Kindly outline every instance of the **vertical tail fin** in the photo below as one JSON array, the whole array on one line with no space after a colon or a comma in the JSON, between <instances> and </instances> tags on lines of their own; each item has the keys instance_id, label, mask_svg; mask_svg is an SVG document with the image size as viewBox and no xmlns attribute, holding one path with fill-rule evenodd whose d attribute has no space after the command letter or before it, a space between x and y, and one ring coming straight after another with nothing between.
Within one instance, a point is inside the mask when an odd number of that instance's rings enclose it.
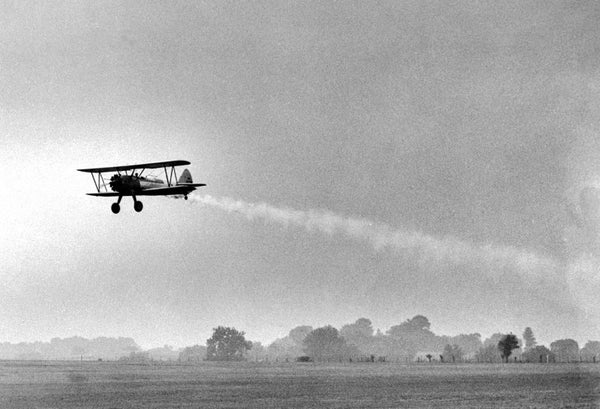
<instances>
[{"instance_id":1,"label":"vertical tail fin","mask_svg":"<svg viewBox=\"0 0 600 409\"><path fill-rule=\"evenodd\" d=\"M192 184L193 182L191 174L188 169L185 169L182 173L178 181L178 184Z\"/></svg>"}]
</instances>

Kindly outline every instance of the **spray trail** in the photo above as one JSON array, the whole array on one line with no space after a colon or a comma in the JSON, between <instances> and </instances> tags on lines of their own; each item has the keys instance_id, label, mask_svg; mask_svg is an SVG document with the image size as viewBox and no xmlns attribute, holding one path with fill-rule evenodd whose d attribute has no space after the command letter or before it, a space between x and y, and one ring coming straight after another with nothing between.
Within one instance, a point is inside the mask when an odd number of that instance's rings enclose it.
<instances>
[{"instance_id":1,"label":"spray trail","mask_svg":"<svg viewBox=\"0 0 600 409\"><path fill-rule=\"evenodd\" d=\"M379 223L363 218L349 217L323 210L310 210L306 211L277 207L264 203L250 203L225 197L215 198L209 195L195 195L189 195L192 201L233 213L244 215L249 220L262 220L284 226L301 228L309 232L319 232L330 236L339 235L369 244L376 252L388 249L415 258L421 264L476 266L484 272L500 271L516 273L528 281L541 279L557 269L557 263L553 260L522 249L507 246L489 245L478 245L450 237L439 238L419 232L395 229L384 223Z\"/></svg>"}]
</instances>

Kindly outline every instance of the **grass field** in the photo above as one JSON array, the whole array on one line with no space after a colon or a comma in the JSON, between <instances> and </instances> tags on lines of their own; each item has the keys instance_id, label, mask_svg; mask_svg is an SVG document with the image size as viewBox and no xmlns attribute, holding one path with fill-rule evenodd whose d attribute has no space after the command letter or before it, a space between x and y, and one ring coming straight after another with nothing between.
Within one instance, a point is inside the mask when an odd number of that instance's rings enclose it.
<instances>
[{"instance_id":1,"label":"grass field","mask_svg":"<svg viewBox=\"0 0 600 409\"><path fill-rule=\"evenodd\" d=\"M226 364L204 363L192 366L164 365L133 365L105 362L51 362L0 361L0 408L209 408L600 408L600 364L459 364L421 364L407 365L390 363L320 364L258 364L248 363Z\"/></svg>"}]
</instances>

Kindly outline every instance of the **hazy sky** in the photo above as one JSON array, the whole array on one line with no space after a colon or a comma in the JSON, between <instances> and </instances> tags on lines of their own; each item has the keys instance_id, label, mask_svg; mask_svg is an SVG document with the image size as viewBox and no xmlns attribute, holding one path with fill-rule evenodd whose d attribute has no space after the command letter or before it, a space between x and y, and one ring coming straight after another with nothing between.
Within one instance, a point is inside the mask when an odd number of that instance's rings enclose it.
<instances>
[{"instance_id":1,"label":"hazy sky","mask_svg":"<svg viewBox=\"0 0 600 409\"><path fill-rule=\"evenodd\" d=\"M51 2L7 1L0 3L0 167L2 178L0 246L0 341L29 341L71 336L130 336L143 346L203 344L217 325L236 326L254 340L270 342L299 324L340 326L365 316L383 331L419 313L428 317L436 334L512 332L520 335L528 325L542 344L569 336L581 342L600 338L600 116L600 7L597 2L493 1L286 2L281 0L254 2L151 1L145 2ZM189 201L146 197L143 213L134 213L131 199L124 198L120 215L110 213L110 199L85 196L94 189L91 177L75 169L174 159L189 159L194 180L209 184Z\"/></svg>"}]
</instances>

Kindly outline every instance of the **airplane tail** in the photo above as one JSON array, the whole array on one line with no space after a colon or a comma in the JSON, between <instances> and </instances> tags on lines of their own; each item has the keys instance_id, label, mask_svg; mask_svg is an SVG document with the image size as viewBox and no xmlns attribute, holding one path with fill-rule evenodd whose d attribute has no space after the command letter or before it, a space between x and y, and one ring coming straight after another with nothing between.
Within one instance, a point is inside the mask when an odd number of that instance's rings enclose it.
<instances>
[{"instance_id":1,"label":"airplane tail","mask_svg":"<svg viewBox=\"0 0 600 409\"><path fill-rule=\"evenodd\" d=\"M178 181L178 184L192 184L193 182L191 174L188 169L185 169L182 173Z\"/></svg>"},{"instance_id":2,"label":"airplane tail","mask_svg":"<svg viewBox=\"0 0 600 409\"><path fill-rule=\"evenodd\" d=\"M193 180L191 174L188 169L185 169L182 173L177 183L177 185L182 185L192 187L199 187L206 186L206 184L202 183L193 183Z\"/></svg>"}]
</instances>

